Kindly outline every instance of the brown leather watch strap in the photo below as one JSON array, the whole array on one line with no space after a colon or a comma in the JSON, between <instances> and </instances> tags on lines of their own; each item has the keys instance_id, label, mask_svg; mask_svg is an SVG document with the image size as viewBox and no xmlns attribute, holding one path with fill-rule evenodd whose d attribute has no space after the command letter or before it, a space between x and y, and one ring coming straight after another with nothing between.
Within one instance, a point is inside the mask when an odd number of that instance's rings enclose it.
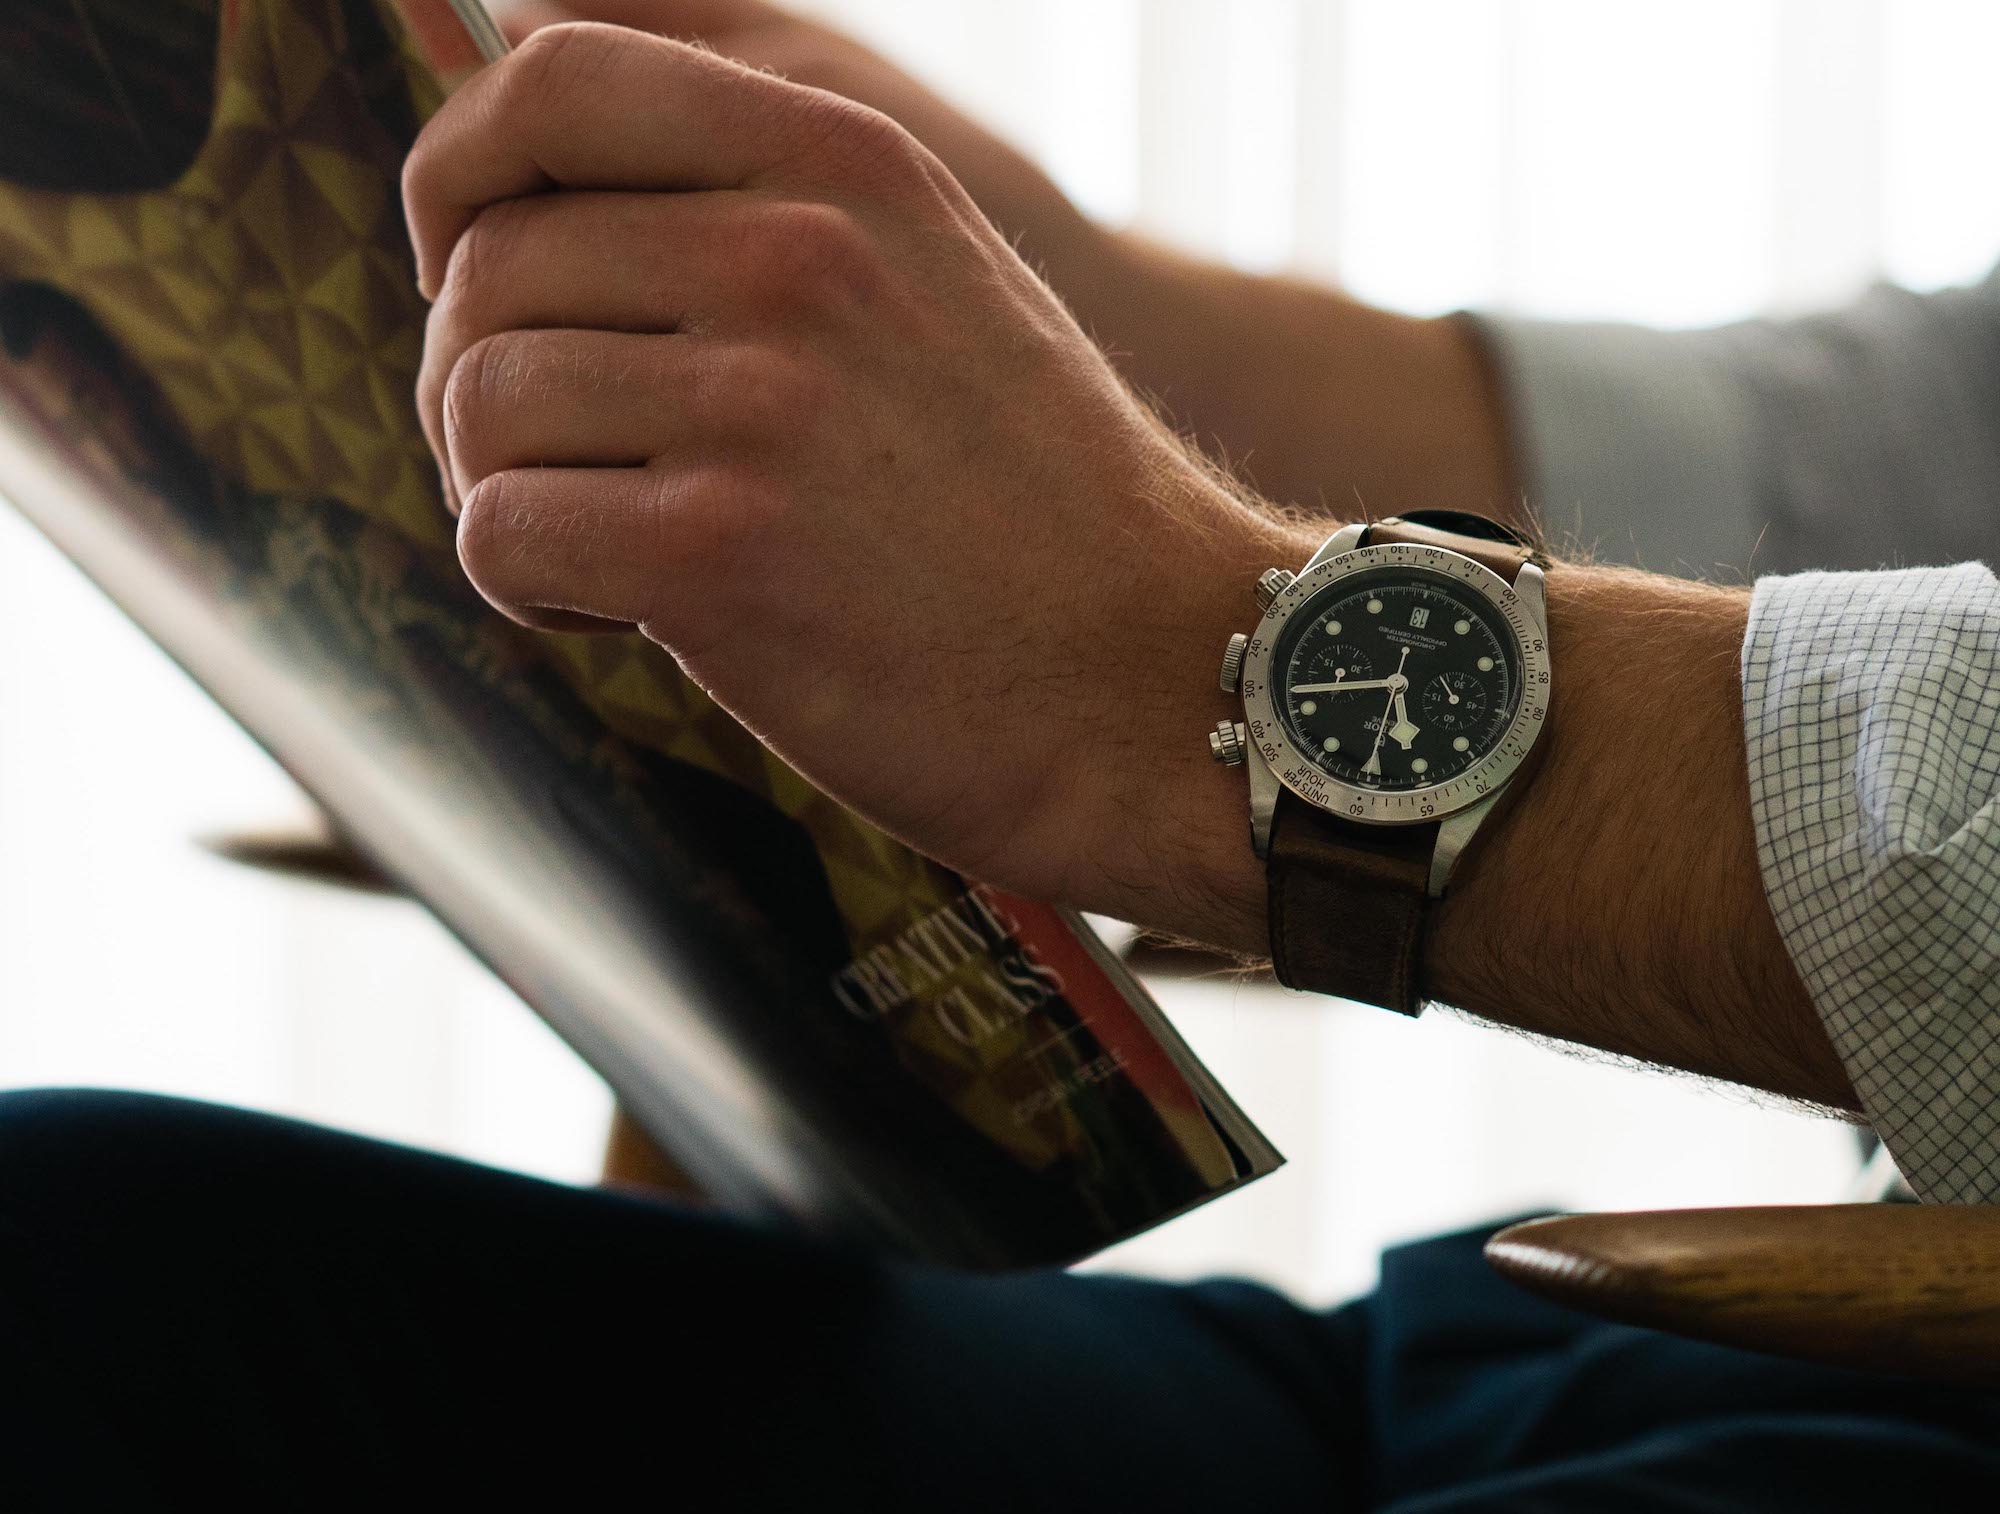
<instances>
[{"instance_id":1,"label":"brown leather watch strap","mask_svg":"<svg viewBox=\"0 0 2000 1514\"><path fill-rule=\"evenodd\" d=\"M1273 818L1268 857L1268 906L1273 963L1280 981L1291 987L1357 999L1410 1015L1419 1013L1418 970L1429 872L1438 825L1364 827L1342 823L1286 790L1279 795Z\"/></svg>"},{"instance_id":2,"label":"brown leather watch strap","mask_svg":"<svg viewBox=\"0 0 2000 1514\"><path fill-rule=\"evenodd\" d=\"M1525 563L1539 560L1535 548L1525 542L1470 534L1415 520L1397 517L1383 520L1372 525L1361 540L1367 545L1399 543L1441 548L1472 558L1512 585ZM1452 518L1445 512L1427 512L1434 520ZM1467 523L1490 524L1477 517L1462 517Z\"/></svg>"},{"instance_id":3,"label":"brown leather watch strap","mask_svg":"<svg viewBox=\"0 0 2000 1514\"><path fill-rule=\"evenodd\" d=\"M1439 824L1380 826L1349 822L1283 790L1276 801L1269 841L1267 878L1271 951L1277 975L1287 986L1359 1000L1411 1015L1421 1012L1419 973L1430 873ZM1420 518L1392 518L1374 524L1362 535L1360 545L1406 544L1447 549L1478 562L1512 585L1526 563L1542 561L1533 545L1507 528L1479 517L1444 511L1425 511Z\"/></svg>"}]
</instances>

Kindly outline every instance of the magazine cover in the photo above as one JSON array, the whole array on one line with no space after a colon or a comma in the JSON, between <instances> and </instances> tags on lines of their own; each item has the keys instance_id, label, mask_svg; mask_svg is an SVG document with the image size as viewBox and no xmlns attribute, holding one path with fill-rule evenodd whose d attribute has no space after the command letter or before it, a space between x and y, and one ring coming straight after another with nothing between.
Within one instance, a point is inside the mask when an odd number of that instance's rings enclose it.
<instances>
[{"instance_id":1,"label":"magazine cover","mask_svg":"<svg viewBox=\"0 0 2000 1514\"><path fill-rule=\"evenodd\" d=\"M720 1203L929 1259L982 1268L1067 1262L1272 1170L1280 1160L1080 918L967 880L915 854L816 792L682 678L670 655L637 636L571 638L523 630L488 608L464 579L412 398L426 318L401 217L398 176L409 144L446 92L504 45L474 0L8 0L0 18L0 488L314 793L348 835L494 968L598 1070L659 1143Z\"/></svg>"}]
</instances>

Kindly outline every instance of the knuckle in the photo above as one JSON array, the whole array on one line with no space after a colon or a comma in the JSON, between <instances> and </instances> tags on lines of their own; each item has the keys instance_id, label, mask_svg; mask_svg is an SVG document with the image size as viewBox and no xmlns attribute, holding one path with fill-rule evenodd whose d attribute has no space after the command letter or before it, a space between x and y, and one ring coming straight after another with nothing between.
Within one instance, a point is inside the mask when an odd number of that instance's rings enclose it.
<instances>
[{"instance_id":1,"label":"knuckle","mask_svg":"<svg viewBox=\"0 0 2000 1514\"><path fill-rule=\"evenodd\" d=\"M433 197L431 189L439 156L437 133L426 131L419 134L407 153L401 175L401 192L406 212L414 220L417 210L428 205Z\"/></svg>"},{"instance_id":2,"label":"knuckle","mask_svg":"<svg viewBox=\"0 0 2000 1514\"><path fill-rule=\"evenodd\" d=\"M880 279L878 253L870 235L858 219L843 208L826 203L794 201L772 207L755 237L755 278L761 298L786 309L816 306L840 306L867 301Z\"/></svg>"},{"instance_id":3,"label":"knuckle","mask_svg":"<svg viewBox=\"0 0 2000 1514\"><path fill-rule=\"evenodd\" d=\"M503 473L487 477L464 494L457 530L457 548L461 566L475 587L490 600L503 607L514 601L516 566L520 559L520 540L524 524L522 502L513 480Z\"/></svg>"},{"instance_id":4,"label":"knuckle","mask_svg":"<svg viewBox=\"0 0 2000 1514\"><path fill-rule=\"evenodd\" d=\"M660 536L661 560L675 563L685 577L720 590L746 573L754 574L768 543L769 530L778 513L779 494L773 486L739 464L719 463L688 472L672 483L670 498L663 479L662 499L652 511Z\"/></svg>"},{"instance_id":5,"label":"knuckle","mask_svg":"<svg viewBox=\"0 0 2000 1514\"><path fill-rule=\"evenodd\" d=\"M821 112L817 125L821 152L834 167L872 184L894 183L918 175L922 162L922 150L909 132L885 113L833 93L819 92L814 108Z\"/></svg>"},{"instance_id":6,"label":"knuckle","mask_svg":"<svg viewBox=\"0 0 2000 1514\"><path fill-rule=\"evenodd\" d=\"M552 98L558 98L584 85L605 66L605 28L578 24L555 24L535 30L506 60L507 72L497 83L499 95L495 108L504 115L513 109L546 110Z\"/></svg>"},{"instance_id":7,"label":"knuckle","mask_svg":"<svg viewBox=\"0 0 2000 1514\"><path fill-rule=\"evenodd\" d=\"M741 349L721 358L698 386L694 400L700 429L729 437L769 440L794 435L827 404L829 388L809 365L764 347Z\"/></svg>"},{"instance_id":8,"label":"knuckle","mask_svg":"<svg viewBox=\"0 0 2000 1514\"><path fill-rule=\"evenodd\" d=\"M482 418L504 406L517 390L524 364L517 333L501 333L478 340L457 359L443 385L442 412L448 440L456 444L478 436Z\"/></svg>"},{"instance_id":9,"label":"knuckle","mask_svg":"<svg viewBox=\"0 0 2000 1514\"><path fill-rule=\"evenodd\" d=\"M469 222L450 253L441 282L437 304L448 309L461 322L483 289L491 287L497 278L503 278L507 256L519 235L521 216L516 202L504 202L483 209Z\"/></svg>"},{"instance_id":10,"label":"knuckle","mask_svg":"<svg viewBox=\"0 0 2000 1514\"><path fill-rule=\"evenodd\" d=\"M646 493L637 502L632 549L657 566L653 592L632 617L647 635L683 656L700 654L723 638L746 610L746 598L759 578L768 548L768 537L760 537L759 523L770 509L771 491L739 461L684 469L653 470Z\"/></svg>"}]
</instances>

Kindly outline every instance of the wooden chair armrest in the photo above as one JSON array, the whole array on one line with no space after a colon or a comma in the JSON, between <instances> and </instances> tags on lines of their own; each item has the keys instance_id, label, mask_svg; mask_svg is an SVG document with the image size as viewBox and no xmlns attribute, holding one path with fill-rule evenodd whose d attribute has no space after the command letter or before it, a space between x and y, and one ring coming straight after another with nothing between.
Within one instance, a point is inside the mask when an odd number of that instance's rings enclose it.
<instances>
[{"instance_id":1,"label":"wooden chair armrest","mask_svg":"<svg viewBox=\"0 0 2000 1514\"><path fill-rule=\"evenodd\" d=\"M1591 1214L1537 1220L1511 1226L1488 1241L1486 1257L1502 1275L1553 1302L1607 1319L1819 1363L1987 1385L2000 1384L2000 1207L1871 1204Z\"/></svg>"}]
</instances>

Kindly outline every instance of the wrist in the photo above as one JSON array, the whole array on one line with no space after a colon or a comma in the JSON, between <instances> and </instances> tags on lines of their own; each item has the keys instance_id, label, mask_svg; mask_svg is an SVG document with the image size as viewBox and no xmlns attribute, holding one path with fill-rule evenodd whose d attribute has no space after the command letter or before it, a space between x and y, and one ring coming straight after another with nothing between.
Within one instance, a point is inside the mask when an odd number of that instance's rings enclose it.
<instances>
[{"instance_id":1,"label":"wrist","mask_svg":"<svg viewBox=\"0 0 2000 1514\"><path fill-rule=\"evenodd\" d=\"M1220 767L1208 752L1207 735L1221 718L1241 719L1241 709L1216 683L1222 650L1231 633L1250 631L1259 616L1252 589L1265 568L1299 566L1323 540L1326 528L1301 528L1236 497L1191 461L1176 482L1176 541L1138 544L1127 561L1107 565L1128 587L1114 614L1124 652L1106 660L1118 672L1101 687L1101 704L1077 771L1097 773L1104 781L1083 783L1049 831L1051 845L1072 859L1066 903L1249 957L1262 956L1266 944L1263 869L1252 848L1242 768Z\"/></svg>"}]
</instances>

